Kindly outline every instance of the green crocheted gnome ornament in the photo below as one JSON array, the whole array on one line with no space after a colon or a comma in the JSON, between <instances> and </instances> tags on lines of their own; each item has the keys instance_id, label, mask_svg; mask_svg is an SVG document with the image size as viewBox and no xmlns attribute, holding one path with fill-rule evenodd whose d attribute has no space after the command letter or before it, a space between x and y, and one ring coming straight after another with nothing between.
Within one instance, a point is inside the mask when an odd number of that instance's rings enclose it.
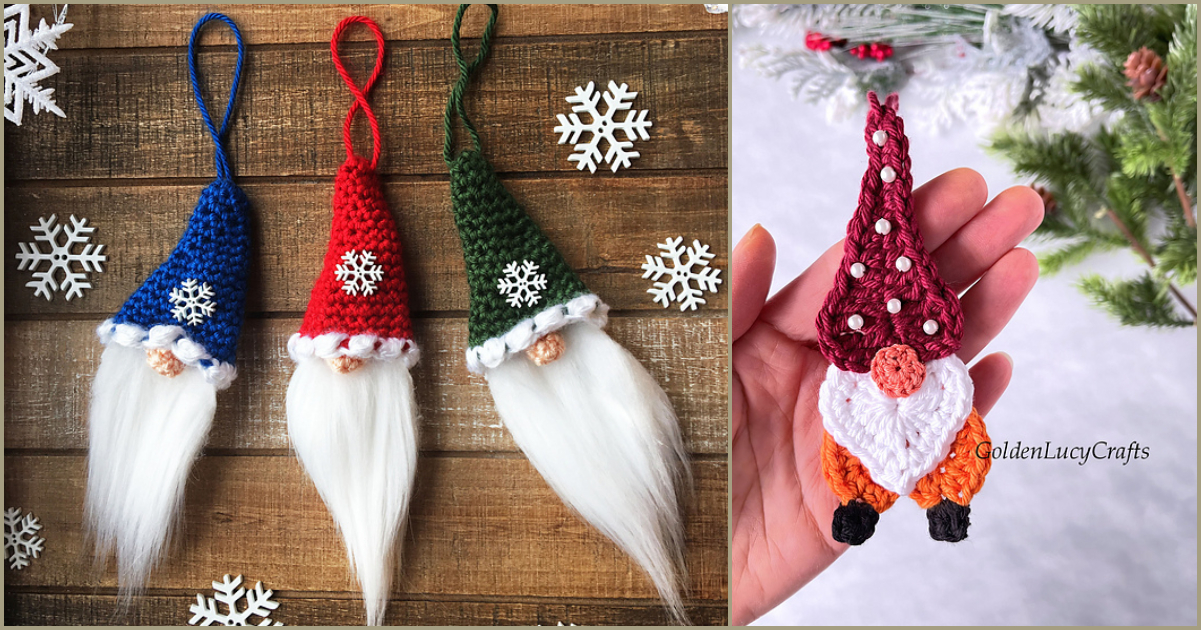
<instances>
[{"instance_id":1,"label":"green crocheted gnome ornament","mask_svg":"<svg viewBox=\"0 0 1201 630\"><path fill-rule=\"evenodd\" d=\"M468 367L479 374L487 368L495 368L515 353L524 352L537 364L544 365L558 358L564 348L558 330L569 324L587 320L599 327L605 326L607 306L588 290L560 253L501 183L486 158L479 151L468 151L449 161L453 209L463 248L470 291Z\"/></svg>"},{"instance_id":2,"label":"green crocheted gnome ornament","mask_svg":"<svg viewBox=\"0 0 1201 630\"><path fill-rule=\"evenodd\" d=\"M669 399L637 360L604 332L608 306L588 290L555 247L506 189L481 151L480 138L464 109L463 96L471 78L487 58L498 12L495 4L474 61L467 63L460 52L459 31L466 4L457 13L451 42L461 73L447 104L445 158L449 168L453 210L463 248L470 293L468 368L485 376L501 419L527 457L565 503L630 555L646 572L676 620L685 621L679 590L683 571L684 529L677 497L689 485L689 472L680 429ZM451 124L455 116L461 119L476 148L455 154Z\"/></svg>"}]
</instances>

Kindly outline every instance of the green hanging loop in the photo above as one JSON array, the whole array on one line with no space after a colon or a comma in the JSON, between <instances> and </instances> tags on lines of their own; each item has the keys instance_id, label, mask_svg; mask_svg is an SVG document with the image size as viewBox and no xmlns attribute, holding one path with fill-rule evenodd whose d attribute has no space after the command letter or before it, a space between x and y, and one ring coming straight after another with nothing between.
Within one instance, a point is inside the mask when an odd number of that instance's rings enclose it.
<instances>
[{"instance_id":1,"label":"green hanging loop","mask_svg":"<svg viewBox=\"0 0 1201 630\"><path fill-rule=\"evenodd\" d=\"M450 95L444 118L445 137L444 148L444 159L449 165L453 159L453 117L456 112L473 139L477 152L482 148L479 135L464 109L463 98L471 78L486 59L490 51L490 42L495 30L495 26L498 15L498 5L494 4L487 5L491 10L491 15L484 30L476 58L469 64L464 60L460 44L460 29L463 16L470 4L461 4L456 14L451 39L452 51L460 71L460 76Z\"/></svg>"}]
</instances>

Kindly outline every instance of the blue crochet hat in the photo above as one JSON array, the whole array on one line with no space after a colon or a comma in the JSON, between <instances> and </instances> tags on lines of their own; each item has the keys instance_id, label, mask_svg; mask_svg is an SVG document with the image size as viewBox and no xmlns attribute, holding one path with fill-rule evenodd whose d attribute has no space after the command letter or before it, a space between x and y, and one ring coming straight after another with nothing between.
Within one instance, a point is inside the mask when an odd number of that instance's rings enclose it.
<instances>
[{"instance_id":1,"label":"blue crochet hat","mask_svg":"<svg viewBox=\"0 0 1201 630\"><path fill-rule=\"evenodd\" d=\"M218 178L203 191L180 241L171 254L129 298L115 316L102 324L97 331L104 344L112 342L159 352L160 360L173 364L200 367L208 381L221 389L228 387L237 374L234 365L236 347L242 324L251 246L249 203L246 194L232 181L232 171L224 150L224 143L239 84L244 48L240 34L231 19L219 14L208 14L198 22L189 45L189 66L197 103L215 143ZM238 47L238 59L226 114L220 130L216 129L203 102L195 69L195 37L205 23L214 19L223 20L233 29Z\"/></svg>"}]
</instances>

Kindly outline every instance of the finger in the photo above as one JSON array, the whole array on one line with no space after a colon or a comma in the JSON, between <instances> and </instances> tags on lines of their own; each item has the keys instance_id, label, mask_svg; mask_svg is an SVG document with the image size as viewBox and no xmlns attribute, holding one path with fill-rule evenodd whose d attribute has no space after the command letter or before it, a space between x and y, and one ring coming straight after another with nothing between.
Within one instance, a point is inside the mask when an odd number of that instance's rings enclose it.
<instances>
[{"instance_id":1,"label":"finger","mask_svg":"<svg viewBox=\"0 0 1201 630\"><path fill-rule=\"evenodd\" d=\"M964 331L961 347L957 354L964 362L968 362L994 339L1010 320L1037 281L1039 270L1037 259L1030 251L1016 247L1000 258L960 300L964 318Z\"/></svg>"},{"instance_id":2,"label":"finger","mask_svg":"<svg viewBox=\"0 0 1201 630\"><path fill-rule=\"evenodd\" d=\"M731 264L732 327L734 340L740 338L751 326L758 317L769 293L775 266L776 252L774 240L768 231L757 223L739 242L734 249Z\"/></svg>"},{"instance_id":3,"label":"finger","mask_svg":"<svg viewBox=\"0 0 1201 630\"><path fill-rule=\"evenodd\" d=\"M943 278L952 289L958 292L970 286L998 260L1033 232L1043 218L1044 203L1039 195L1030 186L1015 186L1002 192L944 242L933 251L933 256Z\"/></svg>"},{"instance_id":4,"label":"finger","mask_svg":"<svg viewBox=\"0 0 1201 630\"><path fill-rule=\"evenodd\" d=\"M987 185L980 174L970 169L956 169L940 175L917 189L913 192L915 220L924 237L927 249L933 251L982 210L987 199ZM844 242L840 241L825 252L804 272L778 292L763 309L762 318L793 339L816 339L815 321L825 296L833 286L834 276L841 262Z\"/></svg>"},{"instance_id":5,"label":"finger","mask_svg":"<svg viewBox=\"0 0 1201 630\"><path fill-rule=\"evenodd\" d=\"M985 357L969 370L974 386L974 406L978 413L983 417L989 413L1006 389L1011 379L1013 368L1013 360L1007 353L997 352Z\"/></svg>"}]
</instances>

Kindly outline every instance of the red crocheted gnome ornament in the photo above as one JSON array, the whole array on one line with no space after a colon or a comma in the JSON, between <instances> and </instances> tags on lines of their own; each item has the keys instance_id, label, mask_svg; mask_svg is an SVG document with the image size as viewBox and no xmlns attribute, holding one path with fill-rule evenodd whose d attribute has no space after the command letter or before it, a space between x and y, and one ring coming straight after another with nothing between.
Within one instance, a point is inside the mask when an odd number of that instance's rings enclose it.
<instances>
[{"instance_id":1,"label":"red crocheted gnome ornament","mask_svg":"<svg viewBox=\"0 0 1201 630\"><path fill-rule=\"evenodd\" d=\"M362 589L368 625L378 625L383 619L416 468L418 413L410 371L419 356L412 337L400 238L375 170L381 153L378 123L365 97L380 76L384 57L384 38L377 25L366 17L345 18L335 30L331 44L334 64L356 99L347 116L343 135L348 157L336 176L330 239L322 270L314 287L301 328L288 342L288 350L297 365L287 395L288 432L295 451L337 524ZM379 48L374 71L361 91L341 64L337 47L342 32L355 23L369 27ZM351 144L350 123L360 108L370 122L375 147L370 161L355 155Z\"/></svg>"},{"instance_id":2,"label":"red crocheted gnome ornament","mask_svg":"<svg viewBox=\"0 0 1201 630\"><path fill-rule=\"evenodd\" d=\"M927 511L931 537L955 543L967 537L969 502L982 485L991 460L975 457L974 448L988 439L984 424L972 405L974 388L966 367L955 354L961 345L963 318L957 295L945 284L924 244L914 218L908 146L894 93L882 104L869 92L870 109L865 134L870 163L862 181L859 207L848 225L843 260L817 319L821 352L832 363L818 395L825 433L821 452L824 477L842 503L835 513L831 532L835 540L857 546L872 535L880 514L906 493Z\"/></svg>"},{"instance_id":3,"label":"red crocheted gnome ornament","mask_svg":"<svg viewBox=\"0 0 1201 630\"><path fill-rule=\"evenodd\" d=\"M417 350L413 341L399 235L372 163L352 153L341 167L335 180L334 209L328 248L321 273L315 285L299 332L289 346L293 353L326 358L335 372L346 373L361 366L366 359L394 360L401 357L411 365L415 363Z\"/></svg>"}]
</instances>

